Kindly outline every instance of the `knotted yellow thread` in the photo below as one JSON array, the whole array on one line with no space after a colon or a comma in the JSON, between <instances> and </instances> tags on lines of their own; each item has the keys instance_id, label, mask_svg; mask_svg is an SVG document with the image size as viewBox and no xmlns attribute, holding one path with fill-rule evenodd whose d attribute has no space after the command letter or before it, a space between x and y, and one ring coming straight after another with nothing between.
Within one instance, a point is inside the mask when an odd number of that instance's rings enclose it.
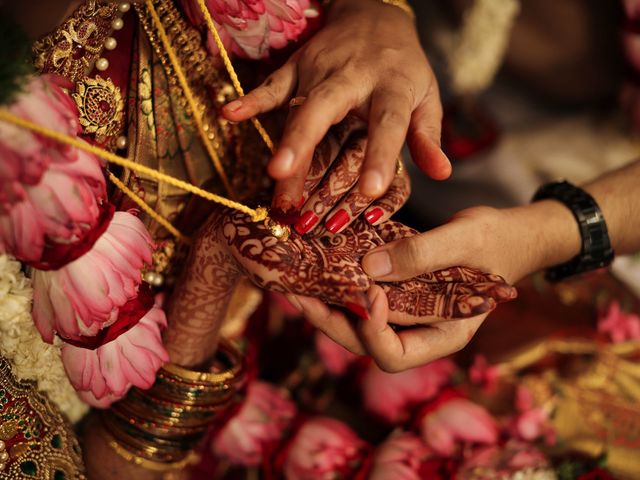
<instances>
[{"instance_id":1,"label":"knotted yellow thread","mask_svg":"<svg viewBox=\"0 0 640 480\"><path fill-rule=\"evenodd\" d=\"M141 165L101 148L65 134L52 130L19 117L3 109L0 109L0 120L25 128L41 135L92 154L106 161L129 169L137 173L143 174L159 182L163 182L176 187L205 199L242 212L249 216L255 223L267 219L267 210L263 207L254 209L240 203L209 192L189 183L158 171L152 168ZM127 189L131 195L144 203L136 194ZM158 214L154 211L153 218L157 220ZM162 225L166 227L163 219Z\"/></svg>"},{"instance_id":2,"label":"knotted yellow thread","mask_svg":"<svg viewBox=\"0 0 640 480\"><path fill-rule=\"evenodd\" d=\"M243 97L244 91L227 52L217 30L204 0L196 0L205 20L205 22L215 42L230 78L233 86L238 96ZM256 117L252 117L251 121L266 145L273 154L274 152L274 144L270 137L260 122Z\"/></svg>"},{"instance_id":3,"label":"knotted yellow thread","mask_svg":"<svg viewBox=\"0 0 640 480\"><path fill-rule=\"evenodd\" d=\"M186 99L197 129L205 148L213 163L216 170L220 177L227 192L230 197L235 198L236 196L225 172L220 159L208 136L201 111L191 89L181 64L175 53L161 20L153 4L152 0L146 0L146 5L158 32L158 35L163 45L170 60Z\"/></svg>"}]
</instances>

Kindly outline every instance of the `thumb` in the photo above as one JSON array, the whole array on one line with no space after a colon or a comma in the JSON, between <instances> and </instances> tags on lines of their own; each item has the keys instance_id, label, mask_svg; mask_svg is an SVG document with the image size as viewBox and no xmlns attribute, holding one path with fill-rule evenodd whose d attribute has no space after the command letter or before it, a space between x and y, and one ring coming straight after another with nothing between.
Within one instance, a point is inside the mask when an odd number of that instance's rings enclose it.
<instances>
[{"instance_id":1,"label":"thumb","mask_svg":"<svg viewBox=\"0 0 640 480\"><path fill-rule=\"evenodd\" d=\"M421 234L394 241L371 251L363 258L362 265L366 273L376 280L385 281L397 281L409 279L424 273L442 269L463 263L465 257L466 245L465 237L460 235L455 223L450 223Z\"/></svg>"}]
</instances>

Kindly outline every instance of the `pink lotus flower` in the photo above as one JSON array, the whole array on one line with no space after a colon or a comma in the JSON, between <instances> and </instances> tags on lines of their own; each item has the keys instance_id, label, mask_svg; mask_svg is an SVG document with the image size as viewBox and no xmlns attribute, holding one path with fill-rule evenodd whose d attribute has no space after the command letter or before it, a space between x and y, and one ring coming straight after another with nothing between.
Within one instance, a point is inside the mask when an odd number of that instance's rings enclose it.
<instances>
[{"instance_id":1,"label":"pink lotus flower","mask_svg":"<svg viewBox=\"0 0 640 480\"><path fill-rule=\"evenodd\" d=\"M118 313L118 308L137 296L138 287L141 282L141 268L152 261L152 241L146 228L136 216L128 212L116 212L108 227L89 252L58 270L52 271L34 271L33 280L34 294L33 315L36 326L45 341L51 344L55 331L63 337L74 339L80 336L93 336L102 328L116 320Z\"/></svg>"},{"instance_id":2,"label":"pink lotus flower","mask_svg":"<svg viewBox=\"0 0 640 480\"><path fill-rule=\"evenodd\" d=\"M393 435L378 447L374 455L372 467L367 478L370 480L421 480L420 469L423 461L430 456L430 451L420 438L413 434L408 432Z\"/></svg>"},{"instance_id":3,"label":"pink lotus flower","mask_svg":"<svg viewBox=\"0 0 640 480\"><path fill-rule=\"evenodd\" d=\"M352 363L360 357L352 353L334 341L322 332L317 331L315 335L315 347L318 354L327 371L333 375L340 376L344 374Z\"/></svg>"},{"instance_id":4,"label":"pink lotus flower","mask_svg":"<svg viewBox=\"0 0 640 480\"><path fill-rule=\"evenodd\" d=\"M456 368L455 364L449 359L440 359L423 366L397 373L385 373L372 363L364 375L362 382L363 399L365 408L391 423L395 423L401 420L410 407L435 397L443 386L448 384Z\"/></svg>"},{"instance_id":5,"label":"pink lotus flower","mask_svg":"<svg viewBox=\"0 0 640 480\"><path fill-rule=\"evenodd\" d=\"M291 41L295 41L307 26L306 15L311 15L309 0L207 0L206 3L218 32L226 49L237 55L255 59L267 57L270 48L283 48ZM204 20L196 0L182 0L185 11L192 22L197 25L202 25ZM218 49L211 35L208 35L207 46L212 54L217 55Z\"/></svg>"},{"instance_id":6,"label":"pink lotus flower","mask_svg":"<svg viewBox=\"0 0 640 480\"><path fill-rule=\"evenodd\" d=\"M241 408L238 412L224 427L216 437L212 444L213 452L218 456L225 458L233 463L249 466L256 466L261 463L269 449L279 441L290 426L292 421L296 414L296 409L295 405L282 390L265 382L255 381L248 386L247 395Z\"/></svg>"},{"instance_id":7,"label":"pink lotus flower","mask_svg":"<svg viewBox=\"0 0 640 480\"><path fill-rule=\"evenodd\" d=\"M72 160L59 153L69 151L68 147L49 139L37 135L25 129L1 121L0 126L0 209L23 198L25 194L23 184L32 186L37 184L50 163ZM33 76L28 81L24 90L8 108L10 112L22 118L67 135L76 136L80 129L77 108L69 95L58 86L59 78L51 75Z\"/></svg>"},{"instance_id":8,"label":"pink lotus flower","mask_svg":"<svg viewBox=\"0 0 640 480\"><path fill-rule=\"evenodd\" d=\"M635 314L623 312L618 301L612 301L605 312L598 319L598 331L608 335L614 343L640 339L640 317Z\"/></svg>"},{"instance_id":9,"label":"pink lotus flower","mask_svg":"<svg viewBox=\"0 0 640 480\"><path fill-rule=\"evenodd\" d=\"M67 244L78 241L97 224L100 216L100 204L106 196L106 186L99 159L79 150L71 150L64 154L67 158L63 161L51 163L41 176L38 183L32 186L16 182L14 190L20 192L20 200L13 203L6 202L0 208L0 252L7 251L23 261L36 262L40 260L47 243ZM49 153L50 159L56 159L64 155L52 149Z\"/></svg>"},{"instance_id":10,"label":"pink lotus flower","mask_svg":"<svg viewBox=\"0 0 640 480\"><path fill-rule=\"evenodd\" d=\"M550 411L535 405L533 396L528 388L520 384L516 390L515 406L518 413L514 418L511 427L511 433L517 438L527 441L533 441L543 437L547 444L554 444L556 438L554 429L550 424Z\"/></svg>"},{"instance_id":11,"label":"pink lotus flower","mask_svg":"<svg viewBox=\"0 0 640 480\"><path fill-rule=\"evenodd\" d=\"M83 398L94 406L103 408L117 399L122 398L132 385L146 390L154 383L158 369L170 359L162 343L161 331L166 325L166 318L163 310L154 305L134 326L114 339L93 350L82 348L65 343L62 348L62 359L65 370L73 386L79 391L89 392Z\"/></svg>"},{"instance_id":12,"label":"pink lotus flower","mask_svg":"<svg viewBox=\"0 0 640 480\"><path fill-rule=\"evenodd\" d=\"M443 403L433 410L424 415L420 421L420 432L425 443L437 453L447 457L452 456L457 450L457 445L464 442L488 444L495 444L498 438L498 428L494 419L484 408L464 398L453 398Z\"/></svg>"},{"instance_id":13,"label":"pink lotus flower","mask_svg":"<svg viewBox=\"0 0 640 480\"><path fill-rule=\"evenodd\" d=\"M293 439L284 461L284 475L287 480L313 480L331 478L348 478L359 468L366 445L348 426L337 420L326 417L316 417L304 423Z\"/></svg>"},{"instance_id":14,"label":"pink lotus flower","mask_svg":"<svg viewBox=\"0 0 640 480\"><path fill-rule=\"evenodd\" d=\"M25 262L39 262L46 244L55 243L65 244L76 242L95 226L99 218L99 205L106 196L106 188L100 160L94 156L32 133L8 123L0 122L0 252L7 251ZM44 75L30 80L26 89L8 109L15 115L61 133L75 137L79 131L78 115L75 105L68 95L57 85L58 77Z\"/></svg>"},{"instance_id":15,"label":"pink lotus flower","mask_svg":"<svg viewBox=\"0 0 640 480\"><path fill-rule=\"evenodd\" d=\"M473 363L469 370L469 378L472 384L481 386L484 391L488 393L494 391L497 386L500 374L500 369L495 366L491 366L483 355L476 355Z\"/></svg>"}]
</instances>

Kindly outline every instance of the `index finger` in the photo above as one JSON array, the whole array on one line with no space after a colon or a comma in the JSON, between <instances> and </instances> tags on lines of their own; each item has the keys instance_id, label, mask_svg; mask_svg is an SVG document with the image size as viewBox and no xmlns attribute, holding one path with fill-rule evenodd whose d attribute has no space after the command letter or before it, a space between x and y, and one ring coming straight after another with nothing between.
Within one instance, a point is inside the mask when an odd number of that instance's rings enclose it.
<instances>
[{"instance_id":1,"label":"index finger","mask_svg":"<svg viewBox=\"0 0 640 480\"><path fill-rule=\"evenodd\" d=\"M284 180L302 172L306 175L315 149L332 125L337 123L343 119L354 105L354 94L349 88L345 88L345 81L341 76L335 75L314 88L309 93L304 103L291 112L277 151L267 167L269 173L275 180ZM304 89L298 93L304 94Z\"/></svg>"}]
</instances>

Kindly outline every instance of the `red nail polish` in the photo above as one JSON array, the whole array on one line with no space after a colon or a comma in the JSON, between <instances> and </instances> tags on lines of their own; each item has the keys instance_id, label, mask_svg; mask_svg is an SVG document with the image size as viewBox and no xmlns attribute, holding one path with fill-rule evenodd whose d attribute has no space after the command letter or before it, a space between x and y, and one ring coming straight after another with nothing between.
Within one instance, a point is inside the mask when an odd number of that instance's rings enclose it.
<instances>
[{"instance_id":1,"label":"red nail polish","mask_svg":"<svg viewBox=\"0 0 640 480\"><path fill-rule=\"evenodd\" d=\"M344 209L340 209L329 219L325 223L327 229L332 233L336 233L350 220L350 216Z\"/></svg>"},{"instance_id":2,"label":"red nail polish","mask_svg":"<svg viewBox=\"0 0 640 480\"><path fill-rule=\"evenodd\" d=\"M316 223L318 221L318 217L312 211L308 211L303 214L293 228L301 235L307 233Z\"/></svg>"},{"instance_id":3,"label":"red nail polish","mask_svg":"<svg viewBox=\"0 0 640 480\"><path fill-rule=\"evenodd\" d=\"M306 201L304 195L303 195L300 200L298 208L300 209L304 205Z\"/></svg>"},{"instance_id":4,"label":"red nail polish","mask_svg":"<svg viewBox=\"0 0 640 480\"><path fill-rule=\"evenodd\" d=\"M361 305L354 303L350 302L346 302L345 304L345 308L346 308L354 314L360 318L367 320L369 319L369 315L367 310Z\"/></svg>"},{"instance_id":5,"label":"red nail polish","mask_svg":"<svg viewBox=\"0 0 640 480\"><path fill-rule=\"evenodd\" d=\"M368 223L372 224L372 225L376 222L383 216L384 212L380 207L377 207L366 213L365 217Z\"/></svg>"}]
</instances>

